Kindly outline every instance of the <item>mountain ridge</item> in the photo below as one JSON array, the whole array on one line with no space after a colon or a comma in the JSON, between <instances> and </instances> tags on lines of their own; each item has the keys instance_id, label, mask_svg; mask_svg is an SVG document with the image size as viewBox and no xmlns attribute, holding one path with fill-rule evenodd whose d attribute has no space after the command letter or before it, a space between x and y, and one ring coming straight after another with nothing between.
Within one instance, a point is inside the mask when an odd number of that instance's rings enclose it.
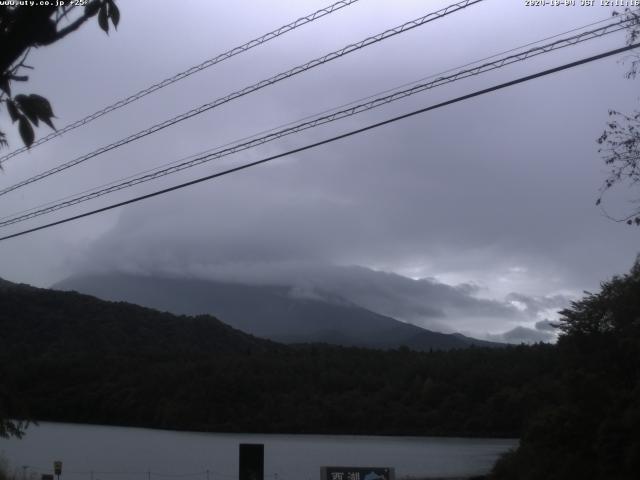
<instances>
[{"instance_id":1,"label":"mountain ridge","mask_svg":"<svg viewBox=\"0 0 640 480\"><path fill-rule=\"evenodd\" d=\"M313 290L304 291L290 286L254 285L187 278L155 277L116 273L75 276L57 283L52 287L63 290L76 290L105 300L129 302L179 315L211 314L237 329L264 338L283 343L325 343L337 345L387 349L405 346L418 350L466 348L472 345L494 347L503 345L474 339L458 334L448 334L431 331L366 309L334 294Z\"/></svg>"},{"instance_id":2,"label":"mountain ridge","mask_svg":"<svg viewBox=\"0 0 640 480\"><path fill-rule=\"evenodd\" d=\"M106 353L122 349L141 352L163 348L169 353L180 354L186 352L204 354L213 352L232 353L243 352L248 349L262 351L271 348L275 343L239 331L210 315L180 316L158 311L126 302L110 302L76 292L65 292L19 284L0 279L0 325L5 345L17 348L27 346L30 351L57 349L85 352L102 351Z\"/></svg>"}]
</instances>

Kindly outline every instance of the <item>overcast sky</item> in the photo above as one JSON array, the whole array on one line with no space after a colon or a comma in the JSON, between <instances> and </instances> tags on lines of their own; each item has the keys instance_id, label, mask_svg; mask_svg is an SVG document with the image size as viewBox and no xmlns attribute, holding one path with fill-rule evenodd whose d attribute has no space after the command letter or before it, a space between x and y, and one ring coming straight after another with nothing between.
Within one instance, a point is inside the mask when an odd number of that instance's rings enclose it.
<instances>
[{"instance_id":1,"label":"overcast sky","mask_svg":"<svg viewBox=\"0 0 640 480\"><path fill-rule=\"evenodd\" d=\"M45 287L72 274L94 269L180 274L258 282L307 282L312 287L327 288L338 285L366 306L427 327L494 338L548 339L552 313L613 274L627 272L640 248L640 230L610 221L594 203L607 172L595 144L611 108L629 112L638 106L638 81L624 79L626 66L614 57L414 117L376 130L158 198L34 234L0 243L0 277ZM83 165L0 198L0 217L108 182L434 74L611 16L610 7L526 7L523 0L489 0L272 86L89 161ZM93 21L60 43L35 51L30 57L30 82L15 89L45 95L52 103L60 127L149 85L324 6L331 1L195 1L120 0L121 26L107 37ZM0 186L7 186L158 122L341 47L450 4L446 1L362 1L173 85L71 133L8 161L0 175ZM6 234L267 156L504 81L623 45L625 35L621 33L426 92L409 99L123 192L1 231ZM634 192L621 189L604 204L614 214L624 213ZM0 124L14 148L21 144L5 112L0 112ZM330 266L357 266L369 269L335 269ZM372 294L374 284L386 293Z\"/></svg>"}]
</instances>

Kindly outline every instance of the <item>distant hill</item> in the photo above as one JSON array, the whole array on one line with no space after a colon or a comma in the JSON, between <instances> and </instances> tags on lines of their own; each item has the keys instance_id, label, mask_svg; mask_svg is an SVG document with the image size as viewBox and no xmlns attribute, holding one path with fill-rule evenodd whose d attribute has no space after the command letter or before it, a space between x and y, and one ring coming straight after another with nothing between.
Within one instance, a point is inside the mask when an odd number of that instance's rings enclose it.
<instances>
[{"instance_id":1,"label":"distant hill","mask_svg":"<svg viewBox=\"0 0 640 480\"><path fill-rule=\"evenodd\" d=\"M477 340L458 334L446 334L430 331L368 310L337 296L319 292L305 293L286 286L261 286L190 279L153 277L118 274L104 274L72 277L55 285L55 289L72 290L92 295L105 300L125 301L172 313L189 315L212 314L234 327L257 336L288 344L297 343L320 342L337 345L376 348L396 348L404 345L416 350L445 350L473 346L498 346L499 344Z\"/></svg>"},{"instance_id":2,"label":"distant hill","mask_svg":"<svg viewBox=\"0 0 640 480\"><path fill-rule=\"evenodd\" d=\"M261 351L273 347L273 343L241 332L223 323L211 316L181 317L122 302L105 302L88 295L37 288L22 284L16 284L0 279L0 329L3 349L19 354L36 351L99 352L105 353L127 351L142 353L148 350L166 352L170 354L211 354L244 352L248 350Z\"/></svg>"}]
</instances>

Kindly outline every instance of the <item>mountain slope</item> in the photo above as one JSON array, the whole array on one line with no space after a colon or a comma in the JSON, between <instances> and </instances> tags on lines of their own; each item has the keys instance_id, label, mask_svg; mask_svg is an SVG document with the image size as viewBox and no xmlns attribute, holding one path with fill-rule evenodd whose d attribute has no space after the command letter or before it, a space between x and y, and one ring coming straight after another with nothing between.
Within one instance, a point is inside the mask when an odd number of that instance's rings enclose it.
<instances>
[{"instance_id":1,"label":"mountain slope","mask_svg":"<svg viewBox=\"0 0 640 480\"><path fill-rule=\"evenodd\" d=\"M74 292L62 292L0 281L0 326L3 348L13 350L13 354L30 353L41 351L101 352L105 354L124 351L143 353L148 350L167 352L168 355L230 353L267 350L275 344L266 340L259 339L234 329L211 316L181 317L122 302L108 302Z\"/></svg>"},{"instance_id":2,"label":"mountain slope","mask_svg":"<svg viewBox=\"0 0 640 480\"><path fill-rule=\"evenodd\" d=\"M195 315L200 314L212 314L234 327L251 334L281 342L290 343L323 342L332 344L378 348L394 348L405 345L417 350L464 348L472 345L493 346L497 345L454 334L444 334L430 331L375 313L335 296L301 293L286 286L260 286L189 279L147 277L119 274L75 276L53 286L58 289L75 290L107 300L126 301L177 314Z\"/></svg>"}]
</instances>

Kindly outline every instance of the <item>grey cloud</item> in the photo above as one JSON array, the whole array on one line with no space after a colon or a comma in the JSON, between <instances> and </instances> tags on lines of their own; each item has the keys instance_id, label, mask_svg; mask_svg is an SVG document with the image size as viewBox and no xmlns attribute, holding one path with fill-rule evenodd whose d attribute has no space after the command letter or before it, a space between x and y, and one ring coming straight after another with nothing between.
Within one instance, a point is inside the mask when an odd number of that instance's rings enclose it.
<instances>
[{"instance_id":1,"label":"grey cloud","mask_svg":"<svg viewBox=\"0 0 640 480\"><path fill-rule=\"evenodd\" d=\"M491 340L496 341L514 344L519 344L523 343L528 344L543 342L547 343L555 341L555 336L550 332L519 326L500 334L490 334L486 337Z\"/></svg>"},{"instance_id":2,"label":"grey cloud","mask_svg":"<svg viewBox=\"0 0 640 480\"><path fill-rule=\"evenodd\" d=\"M554 322L547 320L542 320L535 323L535 329L540 331L557 332L558 330L556 326L558 322Z\"/></svg>"},{"instance_id":3,"label":"grey cloud","mask_svg":"<svg viewBox=\"0 0 640 480\"><path fill-rule=\"evenodd\" d=\"M567 307L573 298L569 296L560 294L545 296L534 296L512 292L506 296L506 300L515 304L524 306L525 310L530 316L534 317L542 313L554 312Z\"/></svg>"}]
</instances>

